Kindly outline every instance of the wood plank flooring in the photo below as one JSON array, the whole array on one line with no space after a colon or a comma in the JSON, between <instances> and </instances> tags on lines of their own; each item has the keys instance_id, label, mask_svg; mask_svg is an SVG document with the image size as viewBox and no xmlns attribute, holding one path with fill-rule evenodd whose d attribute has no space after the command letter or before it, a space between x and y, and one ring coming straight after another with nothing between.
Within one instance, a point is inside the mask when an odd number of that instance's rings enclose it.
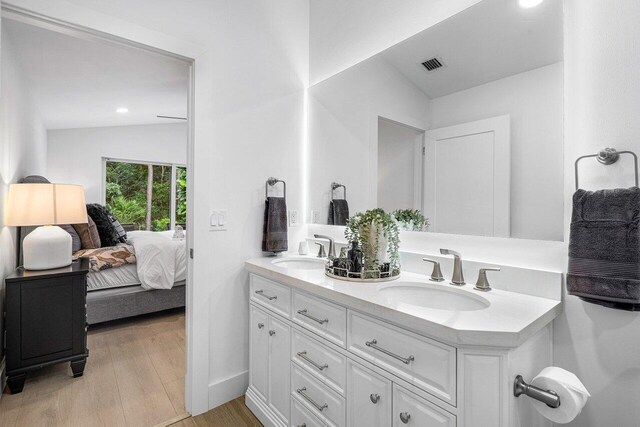
<instances>
[{"instance_id":1,"label":"wood plank flooring","mask_svg":"<svg viewBox=\"0 0 640 427\"><path fill-rule=\"evenodd\" d=\"M128 320L114 322L90 328L88 335L89 356L83 377L72 379L68 363L51 366L29 374L22 394L10 395L7 389L0 400L0 426L6 427L55 426L76 427L106 426L111 427L149 427L164 423L185 413L184 402L184 377L186 369L185 319L183 309L144 316ZM243 397L197 417L185 419L171 425L183 427L256 426L261 425L245 405Z\"/></svg>"}]
</instances>

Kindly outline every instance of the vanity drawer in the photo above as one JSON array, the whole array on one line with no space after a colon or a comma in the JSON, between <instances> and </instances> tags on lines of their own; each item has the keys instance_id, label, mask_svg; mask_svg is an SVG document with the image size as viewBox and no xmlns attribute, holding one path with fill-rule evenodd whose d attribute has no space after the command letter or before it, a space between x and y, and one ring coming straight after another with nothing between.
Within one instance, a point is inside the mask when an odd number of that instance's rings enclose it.
<instances>
[{"instance_id":1,"label":"vanity drawer","mask_svg":"<svg viewBox=\"0 0 640 427\"><path fill-rule=\"evenodd\" d=\"M294 397L291 397L291 427L326 427L326 424L314 415Z\"/></svg>"},{"instance_id":2,"label":"vanity drawer","mask_svg":"<svg viewBox=\"0 0 640 427\"><path fill-rule=\"evenodd\" d=\"M395 384L393 386L393 427L415 426L426 427L456 427L456 416L440 408L424 399L405 389Z\"/></svg>"},{"instance_id":3,"label":"vanity drawer","mask_svg":"<svg viewBox=\"0 0 640 427\"><path fill-rule=\"evenodd\" d=\"M292 375L291 385L292 395L296 397L307 409L329 425L334 426L341 427L345 425L345 399L337 393L305 371L295 363L291 363Z\"/></svg>"},{"instance_id":4,"label":"vanity drawer","mask_svg":"<svg viewBox=\"0 0 640 427\"><path fill-rule=\"evenodd\" d=\"M294 291L293 300L293 320L297 323L314 332L328 340L344 348L346 343L346 309L342 307L316 297L306 294Z\"/></svg>"},{"instance_id":5,"label":"vanity drawer","mask_svg":"<svg viewBox=\"0 0 640 427\"><path fill-rule=\"evenodd\" d=\"M253 274L250 277L250 299L255 302L285 317L290 318L291 289L287 286L283 285Z\"/></svg>"},{"instance_id":6,"label":"vanity drawer","mask_svg":"<svg viewBox=\"0 0 640 427\"><path fill-rule=\"evenodd\" d=\"M346 357L330 349L314 339L307 337L303 333L293 330L292 359L305 368L312 374L341 394L345 395L346 371Z\"/></svg>"},{"instance_id":7,"label":"vanity drawer","mask_svg":"<svg viewBox=\"0 0 640 427\"><path fill-rule=\"evenodd\" d=\"M348 350L390 372L412 384L455 406L456 402L456 349L452 347L396 327L353 311L349 310L348 315Z\"/></svg>"}]
</instances>

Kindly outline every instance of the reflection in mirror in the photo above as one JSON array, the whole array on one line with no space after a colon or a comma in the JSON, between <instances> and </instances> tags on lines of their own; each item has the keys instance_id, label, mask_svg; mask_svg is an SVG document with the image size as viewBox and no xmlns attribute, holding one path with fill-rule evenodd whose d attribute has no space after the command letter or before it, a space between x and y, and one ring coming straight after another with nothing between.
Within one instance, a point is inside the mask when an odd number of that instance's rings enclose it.
<instances>
[{"instance_id":1,"label":"reflection in mirror","mask_svg":"<svg viewBox=\"0 0 640 427\"><path fill-rule=\"evenodd\" d=\"M562 118L563 80L562 1L548 0L535 8L523 9L514 0L483 0L470 8L310 88L309 107L310 208L321 212L320 223L327 223L332 192L327 183L335 180L349 187L348 203L351 213L379 207L389 212L414 210L426 217L431 232L552 240L563 239L563 175Z\"/></svg>"}]
</instances>

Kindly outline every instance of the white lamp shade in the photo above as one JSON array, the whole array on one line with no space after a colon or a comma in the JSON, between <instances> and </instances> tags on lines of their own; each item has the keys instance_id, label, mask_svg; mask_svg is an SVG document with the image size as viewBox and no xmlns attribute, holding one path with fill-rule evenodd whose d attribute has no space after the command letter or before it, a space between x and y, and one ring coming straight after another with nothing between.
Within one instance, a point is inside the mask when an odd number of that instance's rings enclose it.
<instances>
[{"instance_id":1,"label":"white lamp shade","mask_svg":"<svg viewBox=\"0 0 640 427\"><path fill-rule=\"evenodd\" d=\"M29 226L86 223L87 219L86 207L83 187L79 185L64 184L30 183L11 184L9 188L4 224L8 226Z\"/></svg>"}]
</instances>

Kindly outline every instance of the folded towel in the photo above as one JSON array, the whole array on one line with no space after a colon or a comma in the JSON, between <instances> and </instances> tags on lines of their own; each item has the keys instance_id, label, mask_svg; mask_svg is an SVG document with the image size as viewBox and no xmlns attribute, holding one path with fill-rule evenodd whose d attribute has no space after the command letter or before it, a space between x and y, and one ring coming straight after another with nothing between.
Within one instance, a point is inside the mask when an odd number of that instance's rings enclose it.
<instances>
[{"instance_id":1,"label":"folded towel","mask_svg":"<svg viewBox=\"0 0 640 427\"><path fill-rule=\"evenodd\" d=\"M347 201L344 199L335 199L330 201L328 225L346 225L349 217L349 209Z\"/></svg>"},{"instance_id":2,"label":"folded towel","mask_svg":"<svg viewBox=\"0 0 640 427\"><path fill-rule=\"evenodd\" d=\"M262 250L266 252L283 252L288 250L287 221L287 210L285 198L279 197L268 197L265 202L264 223L263 231Z\"/></svg>"},{"instance_id":3,"label":"folded towel","mask_svg":"<svg viewBox=\"0 0 640 427\"><path fill-rule=\"evenodd\" d=\"M569 255L569 263L567 279L567 289L569 294L579 296L585 301L609 307L636 311L640 309L640 234L639 230L640 216L640 188L634 187L627 189L602 190L594 192L582 190L577 190L573 197L573 209L570 232Z\"/></svg>"}]
</instances>

